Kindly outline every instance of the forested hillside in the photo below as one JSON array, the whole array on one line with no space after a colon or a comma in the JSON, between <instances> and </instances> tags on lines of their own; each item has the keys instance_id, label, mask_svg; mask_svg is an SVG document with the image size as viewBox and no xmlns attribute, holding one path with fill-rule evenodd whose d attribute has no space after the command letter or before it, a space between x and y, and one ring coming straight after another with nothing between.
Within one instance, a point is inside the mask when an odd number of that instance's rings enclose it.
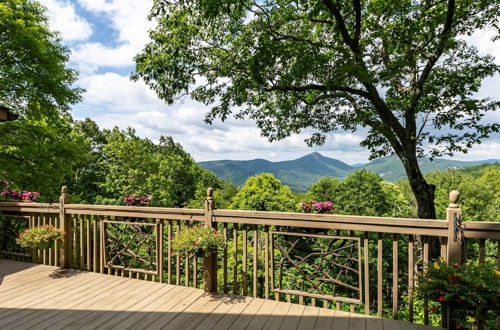
<instances>
[{"instance_id":1,"label":"forested hillside","mask_svg":"<svg viewBox=\"0 0 500 330\"><path fill-rule=\"evenodd\" d=\"M349 165L337 159L327 157L315 152L291 161L272 162L262 159L243 161L227 160L198 162L201 166L214 173L220 178L227 180L238 186L242 186L248 177L263 173L271 173L294 191L299 192L306 192L313 183L326 176L344 179L349 173L363 169L377 173L386 181L392 182L406 179L406 175L400 160L395 156L382 157L365 164ZM500 160L493 159L482 161L461 161L436 158L432 160L428 158L419 158L420 169L425 173L432 171L443 171L449 169L458 169L471 167L486 163L500 163Z\"/></svg>"}]
</instances>

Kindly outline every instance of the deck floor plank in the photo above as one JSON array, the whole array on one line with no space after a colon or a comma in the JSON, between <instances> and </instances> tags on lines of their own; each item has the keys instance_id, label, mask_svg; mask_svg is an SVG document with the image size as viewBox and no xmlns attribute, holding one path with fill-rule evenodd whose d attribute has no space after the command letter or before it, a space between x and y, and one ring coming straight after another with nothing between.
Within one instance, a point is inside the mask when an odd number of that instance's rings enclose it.
<instances>
[{"instance_id":1,"label":"deck floor plank","mask_svg":"<svg viewBox=\"0 0 500 330\"><path fill-rule=\"evenodd\" d=\"M210 329L218 330L229 329L241 330L245 329L326 330L404 329L427 330L439 328L335 310L256 298L204 293L201 289L177 286L122 277L75 270L62 271L56 267L5 260L0 260L0 330L59 329Z\"/></svg>"}]
</instances>

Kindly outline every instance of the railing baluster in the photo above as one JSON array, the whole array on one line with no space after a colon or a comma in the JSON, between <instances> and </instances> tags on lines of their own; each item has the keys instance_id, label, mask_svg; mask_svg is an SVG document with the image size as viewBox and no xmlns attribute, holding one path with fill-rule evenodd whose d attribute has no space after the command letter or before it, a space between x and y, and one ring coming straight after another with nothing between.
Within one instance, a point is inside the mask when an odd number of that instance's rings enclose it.
<instances>
[{"instance_id":1,"label":"railing baluster","mask_svg":"<svg viewBox=\"0 0 500 330\"><path fill-rule=\"evenodd\" d=\"M60 259L59 261L60 251L59 240L56 240L54 244L54 266L59 267L60 265ZM55 215L57 216L54 216L54 224L56 228L60 228L61 225L59 221L59 216Z\"/></svg>"},{"instance_id":2,"label":"railing baluster","mask_svg":"<svg viewBox=\"0 0 500 330\"><path fill-rule=\"evenodd\" d=\"M87 263L86 267L87 271L90 271L91 269L91 236L90 231L91 233L90 222L90 216L88 215L85 217L86 221L86 259Z\"/></svg>"},{"instance_id":3,"label":"railing baluster","mask_svg":"<svg viewBox=\"0 0 500 330\"><path fill-rule=\"evenodd\" d=\"M269 237L270 241L270 278L271 288L274 288L275 286L275 281L274 274L275 270L274 259L274 241L273 236L271 233ZM276 301L280 301L280 295L278 292L274 292L275 298Z\"/></svg>"},{"instance_id":4,"label":"railing baluster","mask_svg":"<svg viewBox=\"0 0 500 330\"><path fill-rule=\"evenodd\" d=\"M265 224L265 282L265 299L269 299L269 226Z\"/></svg>"},{"instance_id":5,"label":"railing baluster","mask_svg":"<svg viewBox=\"0 0 500 330\"><path fill-rule=\"evenodd\" d=\"M189 286L190 278L190 256L191 255L187 254L185 256L185 270L184 268L185 277L184 286L188 287ZM192 223L188 222L186 224L187 229L189 229L189 228L191 224Z\"/></svg>"},{"instance_id":6,"label":"railing baluster","mask_svg":"<svg viewBox=\"0 0 500 330\"><path fill-rule=\"evenodd\" d=\"M79 262L80 270L83 270L84 268L84 253L85 249L84 242L84 220L83 216L80 216L79 219L80 230L79 243L80 260Z\"/></svg>"},{"instance_id":7,"label":"railing baluster","mask_svg":"<svg viewBox=\"0 0 500 330\"><path fill-rule=\"evenodd\" d=\"M41 263L42 259L42 251L39 249L37 249L37 263ZM37 216L37 227L40 227L41 225L41 217L39 216Z\"/></svg>"},{"instance_id":8,"label":"railing baluster","mask_svg":"<svg viewBox=\"0 0 500 330\"><path fill-rule=\"evenodd\" d=\"M253 297L256 298L257 296L257 286L258 266L258 225L255 225L254 235L253 260Z\"/></svg>"},{"instance_id":9,"label":"railing baluster","mask_svg":"<svg viewBox=\"0 0 500 330\"><path fill-rule=\"evenodd\" d=\"M72 247L72 263L74 268L77 268L77 223L77 216L75 215L72 216L73 220L72 231L73 232Z\"/></svg>"},{"instance_id":10,"label":"railing baluster","mask_svg":"<svg viewBox=\"0 0 500 330\"><path fill-rule=\"evenodd\" d=\"M92 217L93 231L93 272L97 272L98 270L97 249L98 249L97 230L97 217L95 216Z\"/></svg>"},{"instance_id":11,"label":"railing baluster","mask_svg":"<svg viewBox=\"0 0 500 330\"><path fill-rule=\"evenodd\" d=\"M393 308L392 315L393 319L397 319L398 317L398 270L398 236L397 234L393 234L393 285L392 289L393 293Z\"/></svg>"},{"instance_id":12,"label":"railing baluster","mask_svg":"<svg viewBox=\"0 0 500 330\"><path fill-rule=\"evenodd\" d=\"M48 256L47 253L47 249L43 249L42 252L42 263L46 265L47 263ZM42 217L42 224L43 226L47 225L47 217L48 216L44 215Z\"/></svg>"},{"instance_id":13,"label":"railing baluster","mask_svg":"<svg viewBox=\"0 0 500 330\"><path fill-rule=\"evenodd\" d=\"M365 285L365 293L364 291L365 299L365 314L368 315L370 314L370 305L369 284L369 245L368 232L364 232L364 269L365 279L364 277Z\"/></svg>"},{"instance_id":14,"label":"railing baluster","mask_svg":"<svg viewBox=\"0 0 500 330\"><path fill-rule=\"evenodd\" d=\"M158 253L156 257L157 261L157 266L159 277L159 282L162 283L164 282L164 221L162 218L161 220L157 220L157 247Z\"/></svg>"},{"instance_id":15,"label":"railing baluster","mask_svg":"<svg viewBox=\"0 0 500 330\"><path fill-rule=\"evenodd\" d=\"M243 296L247 296L248 294L248 290L247 263L247 246L248 242L247 237L248 231L246 223L243 227L242 236L242 246L243 250L242 263L242 286L243 286L242 290Z\"/></svg>"},{"instance_id":16,"label":"railing baluster","mask_svg":"<svg viewBox=\"0 0 500 330\"><path fill-rule=\"evenodd\" d=\"M429 238L426 236L422 236L423 246L423 269L424 273L427 270L429 261ZM424 299L424 324L427 325L429 324L429 312L428 299Z\"/></svg>"},{"instance_id":17,"label":"railing baluster","mask_svg":"<svg viewBox=\"0 0 500 330\"><path fill-rule=\"evenodd\" d=\"M198 259L196 255L194 255L193 258L193 287L196 288L198 287L197 276L198 278Z\"/></svg>"},{"instance_id":18,"label":"railing baluster","mask_svg":"<svg viewBox=\"0 0 500 330\"><path fill-rule=\"evenodd\" d=\"M378 233L377 252L377 316L382 317L383 305L383 295L382 297L383 280L382 276L383 270L383 265L382 260L383 262L383 235L382 233Z\"/></svg>"},{"instance_id":19,"label":"railing baluster","mask_svg":"<svg viewBox=\"0 0 500 330\"><path fill-rule=\"evenodd\" d=\"M486 263L485 262L486 251L485 246L485 239L480 239L479 242L479 262L482 264Z\"/></svg>"},{"instance_id":20,"label":"railing baluster","mask_svg":"<svg viewBox=\"0 0 500 330\"><path fill-rule=\"evenodd\" d=\"M172 283L172 241L173 237L172 222L171 220L168 220L167 235L168 235L167 258L167 283L170 284Z\"/></svg>"},{"instance_id":21,"label":"railing baluster","mask_svg":"<svg viewBox=\"0 0 500 330\"><path fill-rule=\"evenodd\" d=\"M223 255L223 292L226 293L228 292L228 251L227 247L228 241L227 227L227 223L223 223L223 233L225 245L224 244Z\"/></svg>"},{"instance_id":22,"label":"railing baluster","mask_svg":"<svg viewBox=\"0 0 500 330\"><path fill-rule=\"evenodd\" d=\"M447 260L447 238L445 237L441 237L440 240L440 256L445 259L446 262Z\"/></svg>"},{"instance_id":23,"label":"railing baluster","mask_svg":"<svg viewBox=\"0 0 500 330\"><path fill-rule=\"evenodd\" d=\"M235 222L233 225L233 282L232 284L233 288L232 289L234 295L238 294L238 234L237 229L238 231L238 226Z\"/></svg>"},{"instance_id":24,"label":"railing baluster","mask_svg":"<svg viewBox=\"0 0 500 330\"><path fill-rule=\"evenodd\" d=\"M179 253L176 253L176 285L179 286L180 284L180 279L181 275L180 270L180 257ZM177 220L177 231L176 235L178 235L180 232L181 228L181 224L180 220Z\"/></svg>"},{"instance_id":25,"label":"railing baluster","mask_svg":"<svg viewBox=\"0 0 500 330\"><path fill-rule=\"evenodd\" d=\"M186 254L185 261L185 279L184 283L187 288L189 286L190 276L190 261L189 254Z\"/></svg>"},{"instance_id":26,"label":"railing baluster","mask_svg":"<svg viewBox=\"0 0 500 330\"><path fill-rule=\"evenodd\" d=\"M102 274L104 273L105 257L105 250L104 252L105 245L104 240L105 242L105 239L104 218L101 216L99 219L100 227L99 225L100 235L100 255L99 259L100 263L100 273Z\"/></svg>"},{"instance_id":27,"label":"railing baluster","mask_svg":"<svg viewBox=\"0 0 500 330\"><path fill-rule=\"evenodd\" d=\"M409 322L413 322L414 314L414 304L413 300L414 284L414 269L415 265L414 260L414 236L409 234L408 251L408 296Z\"/></svg>"},{"instance_id":28,"label":"railing baluster","mask_svg":"<svg viewBox=\"0 0 500 330\"><path fill-rule=\"evenodd\" d=\"M49 248L48 251L48 265L54 266L53 265L53 254L54 250L53 248ZM53 221L53 216L49 214L48 217L48 224L52 226L54 226Z\"/></svg>"}]
</instances>

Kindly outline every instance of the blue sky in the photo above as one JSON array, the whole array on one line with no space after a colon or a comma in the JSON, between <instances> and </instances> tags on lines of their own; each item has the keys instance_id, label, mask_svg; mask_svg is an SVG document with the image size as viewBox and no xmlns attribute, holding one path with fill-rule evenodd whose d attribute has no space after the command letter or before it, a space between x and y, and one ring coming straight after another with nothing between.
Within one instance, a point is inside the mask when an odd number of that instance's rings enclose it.
<instances>
[{"instance_id":1,"label":"blue sky","mask_svg":"<svg viewBox=\"0 0 500 330\"><path fill-rule=\"evenodd\" d=\"M243 159L264 158L275 161L297 158L313 151L351 163L367 162L369 152L358 145L363 138L366 131L330 133L325 146L310 149L304 142L307 134L293 136L285 140L272 143L261 137L259 131L251 120L243 121L230 120L223 123L218 122L211 126L204 124L203 119L207 110L205 106L188 99L168 107L141 82L132 82L129 77L134 65L133 58L148 41L148 31L152 26L147 17L151 4L150 0L40 0L47 7L51 30L60 31L64 43L72 50L70 66L78 70L80 75L77 85L86 89L83 102L73 106L73 116L78 119L89 117L104 128L133 126L138 135L156 140L162 135L170 135L186 149L197 161L223 159ZM498 135L476 146L467 155L456 155L455 159L472 160L500 158L500 139ZM500 64L500 42L491 43L492 32L480 31L468 39L482 51L494 55ZM496 97L500 96L500 75L486 80L480 92L483 96ZM488 115L488 121L500 121L500 112Z\"/></svg>"}]
</instances>

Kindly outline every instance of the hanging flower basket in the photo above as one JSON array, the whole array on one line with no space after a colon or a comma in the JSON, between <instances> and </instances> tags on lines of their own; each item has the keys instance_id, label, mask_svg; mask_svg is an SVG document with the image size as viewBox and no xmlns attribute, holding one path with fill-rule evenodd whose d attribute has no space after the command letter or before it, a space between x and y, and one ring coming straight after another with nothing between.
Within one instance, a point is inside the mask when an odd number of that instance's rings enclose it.
<instances>
[{"instance_id":1,"label":"hanging flower basket","mask_svg":"<svg viewBox=\"0 0 500 330\"><path fill-rule=\"evenodd\" d=\"M181 230L174 238L172 242L172 247L175 252L180 255L195 255L198 257L208 257L211 253L223 248L225 244L223 235L213 228L202 225L199 225Z\"/></svg>"},{"instance_id":2,"label":"hanging flower basket","mask_svg":"<svg viewBox=\"0 0 500 330\"><path fill-rule=\"evenodd\" d=\"M56 240L62 238L65 233L61 230L56 228L50 225L45 225L47 226L35 227L26 230L20 234L16 240L17 244L21 245L22 247L38 249L44 249L53 248Z\"/></svg>"}]
</instances>

